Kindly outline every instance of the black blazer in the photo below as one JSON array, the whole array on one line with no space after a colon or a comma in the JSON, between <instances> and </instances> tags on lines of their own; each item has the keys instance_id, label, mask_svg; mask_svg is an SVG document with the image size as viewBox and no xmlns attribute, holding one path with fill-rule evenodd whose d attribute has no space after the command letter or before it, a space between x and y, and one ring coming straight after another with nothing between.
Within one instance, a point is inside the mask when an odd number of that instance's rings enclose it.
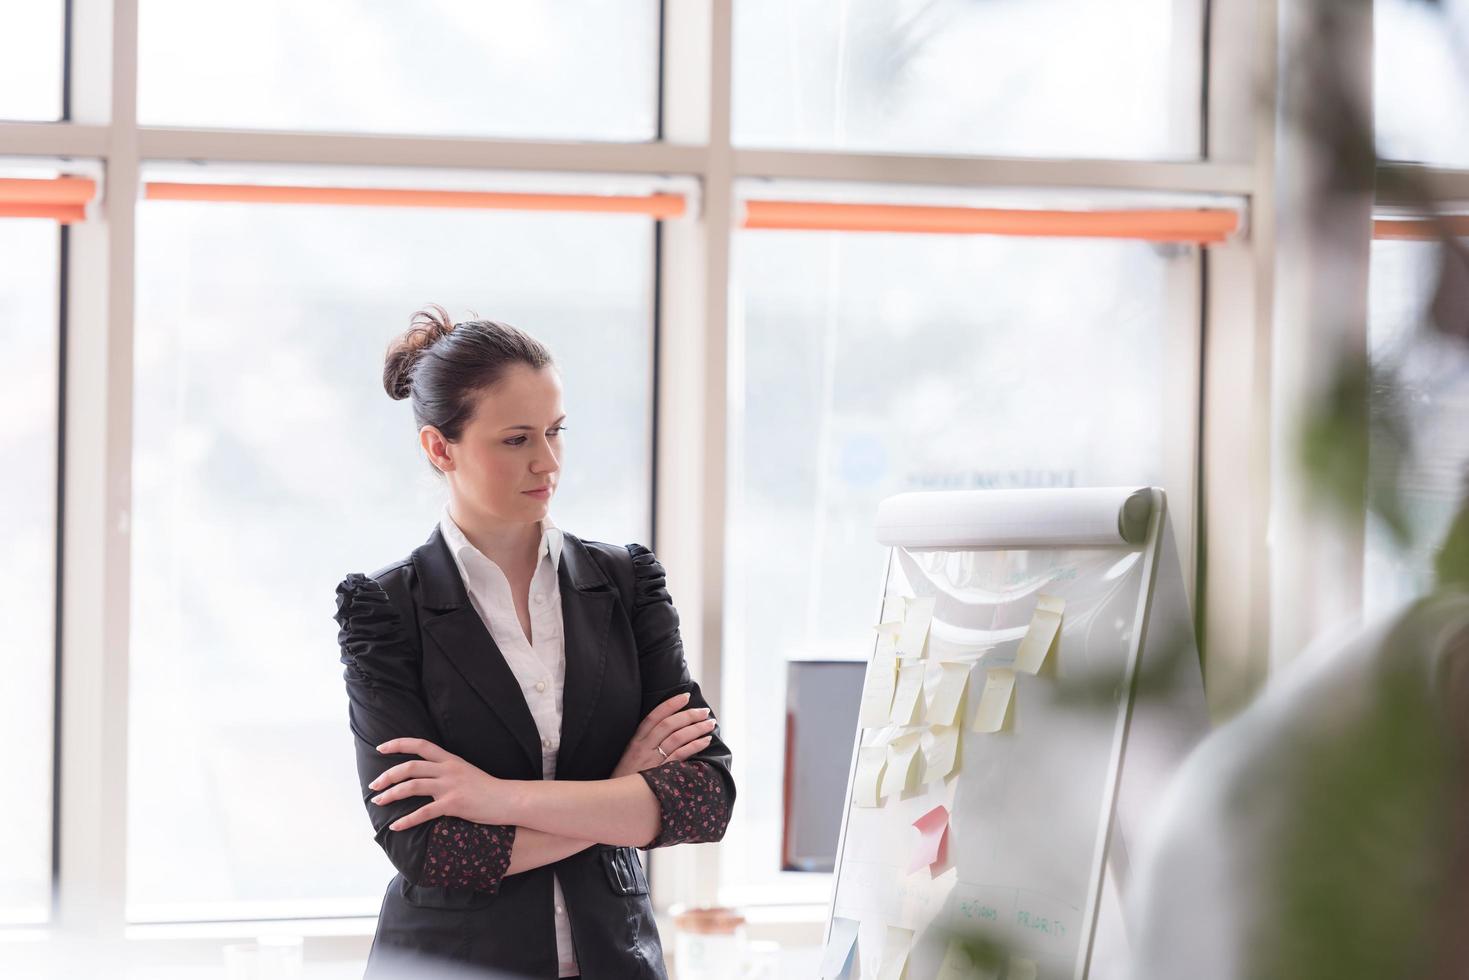
<instances>
[{"instance_id":1,"label":"black blazer","mask_svg":"<svg viewBox=\"0 0 1469 980\"><path fill-rule=\"evenodd\" d=\"M497 891L420 885L432 820L398 832L387 826L432 800L426 795L377 805L367 785L390 767L418 756L377 753L375 746L393 737L424 737L498 778L542 779L540 736L518 683L473 606L438 526L410 556L366 576L353 573L338 586L339 638L362 796L378 841L397 870L385 892L365 976L422 976L425 959L457 968L453 975L553 978L557 975L552 889L552 871L561 881L581 976L589 980L667 977L645 876L635 848L597 844L554 864L503 877ZM608 779L640 721L654 706L676 693L691 692L689 707L708 707L685 663L675 610L666 589L663 568L646 548L584 541L564 531L559 574L566 661L561 739L557 757L556 779ZM733 804L731 754L715 727L709 747L692 758L713 764Z\"/></svg>"}]
</instances>

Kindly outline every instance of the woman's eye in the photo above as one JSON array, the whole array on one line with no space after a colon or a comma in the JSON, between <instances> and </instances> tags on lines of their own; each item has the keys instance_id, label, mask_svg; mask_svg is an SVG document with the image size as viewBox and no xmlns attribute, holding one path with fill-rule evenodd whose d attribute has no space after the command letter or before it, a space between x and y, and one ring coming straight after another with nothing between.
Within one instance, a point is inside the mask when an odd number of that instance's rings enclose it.
<instances>
[{"instance_id":1,"label":"woman's eye","mask_svg":"<svg viewBox=\"0 0 1469 980\"><path fill-rule=\"evenodd\" d=\"M517 446L522 445L526 440L526 436L519 436L505 441L505 445ZM557 436L568 427L564 426L558 426L548 430L548 436Z\"/></svg>"}]
</instances>

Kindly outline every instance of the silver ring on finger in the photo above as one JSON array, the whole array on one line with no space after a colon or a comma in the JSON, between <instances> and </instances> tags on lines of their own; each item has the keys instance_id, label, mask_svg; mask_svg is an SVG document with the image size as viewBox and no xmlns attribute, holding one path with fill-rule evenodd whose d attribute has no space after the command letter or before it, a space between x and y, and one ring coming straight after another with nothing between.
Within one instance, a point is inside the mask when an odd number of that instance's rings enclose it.
<instances>
[{"instance_id":1,"label":"silver ring on finger","mask_svg":"<svg viewBox=\"0 0 1469 980\"><path fill-rule=\"evenodd\" d=\"M662 749L661 745L655 745L655 749L658 751L665 761L666 761L670 758L668 754Z\"/></svg>"}]
</instances>

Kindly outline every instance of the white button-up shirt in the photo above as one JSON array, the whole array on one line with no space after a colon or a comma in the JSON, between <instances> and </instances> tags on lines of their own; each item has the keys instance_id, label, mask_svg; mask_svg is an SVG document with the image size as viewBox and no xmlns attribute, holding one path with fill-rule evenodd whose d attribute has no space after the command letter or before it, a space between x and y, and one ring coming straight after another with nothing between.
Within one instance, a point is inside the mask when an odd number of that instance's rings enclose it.
<instances>
[{"instance_id":1,"label":"white button-up shirt","mask_svg":"<svg viewBox=\"0 0 1469 980\"><path fill-rule=\"evenodd\" d=\"M565 667L561 599L557 574L563 535L548 516L542 520L537 562L530 586L531 638L528 642L519 620L507 578L499 566L473 546L452 518L446 502L439 524L473 605L517 679L541 737L543 779L554 779L560 738ZM559 978L579 975L561 884L553 872L553 895Z\"/></svg>"}]
</instances>

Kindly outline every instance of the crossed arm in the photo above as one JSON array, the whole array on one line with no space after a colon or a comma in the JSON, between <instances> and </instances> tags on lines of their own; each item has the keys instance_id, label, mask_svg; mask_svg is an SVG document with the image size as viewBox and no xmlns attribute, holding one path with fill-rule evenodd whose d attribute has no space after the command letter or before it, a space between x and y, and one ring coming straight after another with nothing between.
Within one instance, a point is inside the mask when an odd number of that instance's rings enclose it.
<instances>
[{"instance_id":1,"label":"crossed arm","mask_svg":"<svg viewBox=\"0 0 1469 980\"><path fill-rule=\"evenodd\" d=\"M396 738L379 745L378 752L421 756L386 770L369 784L369 788L383 790L371 799L380 806L417 796L431 796L433 800L389 824L388 829L398 833L439 817L460 818L476 825L494 825L500 839L509 831L513 844L506 875L556 862L595 843L645 847L658 837L662 822L660 802L646 779L634 773L596 781L512 780L493 777L425 738ZM492 839L490 830L455 828L470 840L435 834L442 843L481 850L502 842Z\"/></svg>"},{"instance_id":2,"label":"crossed arm","mask_svg":"<svg viewBox=\"0 0 1469 980\"><path fill-rule=\"evenodd\" d=\"M729 802L724 784L710 764L690 757L710 744L715 724L706 707L686 709L689 693L665 699L643 719L610 779L586 781L499 780L426 738L392 738L376 747L376 756L400 754L411 758L382 771L366 785L376 792L369 802L402 813L384 828L391 835L431 822L417 833L428 833L423 876L425 884L484 883L561 860L596 843L649 848L687 841L719 839L729 818ZM432 798L409 813L404 806L414 797Z\"/></svg>"}]
</instances>

